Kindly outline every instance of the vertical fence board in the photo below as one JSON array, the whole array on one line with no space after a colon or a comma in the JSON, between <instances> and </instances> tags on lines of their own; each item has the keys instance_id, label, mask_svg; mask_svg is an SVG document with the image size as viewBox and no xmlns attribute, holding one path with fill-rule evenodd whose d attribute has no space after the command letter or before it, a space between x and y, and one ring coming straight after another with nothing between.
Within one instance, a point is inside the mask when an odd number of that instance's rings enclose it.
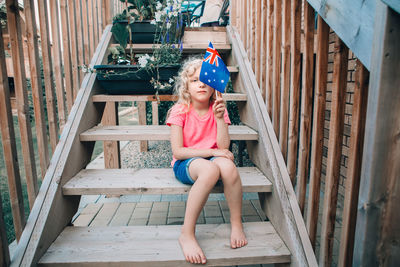
<instances>
[{"instance_id":1,"label":"vertical fence board","mask_svg":"<svg viewBox=\"0 0 400 267\"><path fill-rule=\"evenodd\" d=\"M321 173L323 150L324 133L325 111L327 80L328 52L329 46L329 27L319 15L318 19L317 50L316 68L315 77L316 81L314 101L314 105L312 139L311 160L309 190L306 226L310 237L311 244L315 247L316 234L317 230L319 209Z\"/></svg>"},{"instance_id":2,"label":"vertical fence board","mask_svg":"<svg viewBox=\"0 0 400 267\"><path fill-rule=\"evenodd\" d=\"M9 189L11 209L16 236L19 238L25 224L25 220L22 190L21 183L21 177L20 177L16 144L10 100L10 96L8 80L6 67L3 36L1 26L0 29L0 123L2 138L2 143L4 154L4 160L7 172L8 185Z\"/></svg>"},{"instance_id":3,"label":"vertical fence board","mask_svg":"<svg viewBox=\"0 0 400 267\"><path fill-rule=\"evenodd\" d=\"M68 1L68 17L70 33L70 41L71 65L72 73L73 99L75 99L77 95L80 86L80 82L78 66L78 54L77 50L78 46L77 35L76 14L75 7L75 1Z\"/></svg>"},{"instance_id":4,"label":"vertical fence board","mask_svg":"<svg viewBox=\"0 0 400 267\"><path fill-rule=\"evenodd\" d=\"M100 33L99 30L99 26L101 23L100 18L101 20L101 18L98 13L99 2L98 0L94 0L93 9L93 14L94 34L94 50L96 50L99 40Z\"/></svg>"},{"instance_id":5,"label":"vertical fence board","mask_svg":"<svg viewBox=\"0 0 400 267\"><path fill-rule=\"evenodd\" d=\"M237 14L238 10L237 5L237 0L230 0L230 25L235 26L237 28L238 28L237 21Z\"/></svg>"},{"instance_id":6,"label":"vertical fence board","mask_svg":"<svg viewBox=\"0 0 400 267\"><path fill-rule=\"evenodd\" d=\"M296 172L296 166L298 146L298 134L299 108L300 86L300 63L301 59L300 54L300 43L301 37L300 33L301 23L301 0L291 0L291 46L291 67L290 74L291 72L290 83L290 100L289 123L287 163L288 172L293 185L294 184Z\"/></svg>"},{"instance_id":7,"label":"vertical fence board","mask_svg":"<svg viewBox=\"0 0 400 267\"><path fill-rule=\"evenodd\" d=\"M84 65L87 66L89 65L90 59L90 53L91 55L90 46L88 22L88 9L87 5L88 0L81 0L81 4L82 10L81 8L82 16L83 38L83 44L84 52L83 50L84 56Z\"/></svg>"},{"instance_id":8,"label":"vertical fence board","mask_svg":"<svg viewBox=\"0 0 400 267\"><path fill-rule=\"evenodd\" d=\"M158 125L159 123L159 117L158 106L159 106L157 102L155 101L150 102L152 103L152 124L154 125Z\"/></svg>"},{"instance_id":9,"label":"vertical fence board","mask_svg":"<svg viewBox=\"0 0 400 267\"><path fill-rule=\"evenodd\" d=\"M283 41L282 46L282 69L281 90L280 117L279 136L279 140L280 146L284 160L287 161L288 130L289 112L289 105L290 83L290 7L290 0L283 0L283 4L282 7L283 11L282 26L282 37Z\"/></svg>"},{"instance_id":10,"label":"vertical fence board","mask_svg":"<svg viewBox=\"0 0 400 267\"><path fill-rule=\"evenodd\" d=\"M250 37L250 58L253 71L255 70L255 60L256 56L255 52L256 34L256 28L257 30L256 21L256 11L255 7L256 5L255 0L250 0L250 30L251 28Z\"/></svg>"},{"instance_id":11,"label":"vertical fence board","mask_svg":"<svg viewBox=\"0 0 400 267\"><path fill-rule=\"evenodd\" d=\"M83 68L82 68L85 63L84 54L83 33L82 34L83 29L82 22L83 24L82 15L81 0L75 0L75 8L76 14L75 12L76 17L77 41L78 61L78 69L80 69L79 74L79 85L81 84L84 77Z\"/></svg>"},{"instance_id":12,"label":"vertical fence board","mask_svg":"<svg viewBox=\"0 0 400 267\"><path fill-rule=\"evenodd\" d=\"M65 78L65 91L67 103L68 113L69 113L72 107L74 99L72 76L71 60L70 47L69 40L71 35L71 31L69 31L68 27L67 0L60 0L60 12L61 16L62 34L63 53L64 65L64 69L63 67ZM68 3L71 4L71 2Z\"/></svg>"},{"instance_id":13,"label":"vertical fence board","mask_svg":"<svg viewBox=\"0 0 400 267\"><path fill-rule=\"evenodd\" d=\"M50 16L51 20L52 40L52 52L55 83L56 87L57 104L59 121L60 129L62 129L66 122L67 115L65 109L64 86L62 71L61 52L59 25L58 1L50 1Z\"/></svg>"},{"instance_id":14,"label":"vertical fence board","mask_svg":"<svg viewBox=\"0 0 400 267\"><path fill-rule=\"evenodd\" d=\"M42 54L43 70L45 85L46 99L49 131L51 148L53 152L54 151L58 141L58 123L56 111L56 103L54 95L53 78L53 71L51 51L50 47L49 32L48 16L47 7L47 1L42 2L38 2L39 17Z\"/></svg>"},{"instance_id":15,"label":"vertical fence board","mask_svg":"<svg viewBox=\"0 0 400 267\"><path fill-rule=\"evenodd\" d=\"M272 95L273 109L272 113L273 123L274 129L278 140L279 138L279 126L281 98L280 85L281 85L280 81L281 75L281 55L282 33L282 0L274 0L274 26L273 39L274 37L273 44L273 80Z\"/></svg>"},{"instance_id":16,"label":"vertical fence board","mask_svg":"<svg viewBox=\"0 0 400 267\"><path fill-rule=\"evenodd\" d=\"M245 0L246 4L246 37L245 44L247 55L251 62L251 43L252 27L251 12L252 12L251 8L251 4L252 0Z\"/></svg>"},{"instance_id":17,"label":"vertical fence board","mask_svg":"<svg viewBox=\"0 0 400 267\"><path fill-rule=\"evenodd\" d=\"M261 30L262 32L261 15L262 10L261 5L261 1L256 1L255 4L255 26L256 24L255 31L255 71L256 79L260 88L261 88L261 83L260 73L261 66L260 68L261 54L261 49L262 37Z\"/></svg>"},{"instance_id":18,"label":"vertical fence board","mask_svg":"<svg viewBox=\"0 0 400 267\"><path fill-rule=\"evenodd\" d=\"M307 179L309 167L310 143L312 109L313 87L313 76L314 47L314 9L305 0L304 11L304 38L303 69L302 88L300 134L300 140L299 147L297 185L296 191L301 212L303 213L304 211L306 192Z\"/></svg>"},{"instance_id":19,"label":"vertical fence board","mask_svg":"<svg viewBox=\"0 0 400 267\"><path fill-rule=\"evenodd\" d=\"M24 0L24 10L26 21L26 31L29 61L32 93L32 98L34 109L37 142L39 158L40 158L40 166L42 178L44 177L49 161L48 141L44 109L43 104L43 96L42 81L40 73L40 63L36 22L34 4L34 0Z\"/></svg>"},{"instance_id":20,"label":"vertical fence board","mask_svg":"<svg viewBox=\"0 0 400 267\"><path fill-rule=\"evenodd\" d=\"M345 95L346 91L347 79L348 53L348 49L344 43L337 37L335 41L334 56L334 64L332 88L332 102L329 132L329 139L326 176L322 221L320 249L319 264L322 266L330 266L332 259L335 219L336 215L338 186L340 174L340 166L342 150L342 143L344 124Z\"/></svg>"},{"instance_id":21,"label":"vertical fence board","mask_svg":"<svg viewBox=\"0 0 400 267\"><path fill-rule=\"evenodd\" d=\"M120 143L117 141L103 141L104 156L104 160L105 168L121 168L120 153ZM102 124L112 126L118 125L118 102L107 102L104 111L102 120Z\"/></svg>"},{"instance_id":22,"label":"vertical fence board","mask_svg":"<svg viewBox=\"0 0 400 267\"><path fill-rule=\"evenodd\" d=\"M17 105L18 117L18 121L20 133L22 150L27 188L30 207L32 207L38 191L36 167L33 144L31 124L30 119L26 77L24 60L21 21L18 5L18 1L14 0L6 0L7 10L7 17L8 31L10 35L10 41L13 65L15 90ZM18 229L17 239L19 239L21 229ZM17 200L11 199L9 201L15 201Z\"/></svg>"},{"instance_id":23,"label":"vertical fence board","mask_svg":"<svg viewBox=\"0 0 400 267\"><path fill-rule=\"evenodd\" d=\"M261 55L260 65L260 69L259 71L261 76L260 80L260 84L261 92L264 102L265 102L266 92L266 72L264 71L266 67L266 55L267 57L266 48L267 28L267 8L266 1L261 1L262 4L261 9L261 22L260 20L261 26L261 50L260 57Z\"/></svg>"},{"instance_id":24,"label":"vertical fence board","mask_svg":"<svg viewBox=\"0 0 400 267\"><path fill-rule=\"evenodd\" d=\"M269 115L272 120L272 110L273 104L272 100L273 78L273 38L274 26L273 28L274 22L274 0L267 0L267 31L266 48L267 52L266 75L266 95L265 99Z\"/></svg>"},{"instance_id":25,"label":"vertical fence board","mask_svg":"<svg viewBox=\"0 0 400 267\"><path fill-rule=\"evenodd\" d=\"M89 63L92 56L92 55L94 52L94 33L93 14L93 0L87 0L87 9L88 19L87 17L88 23L89 41Z\"/></svg>"},{"instance_id":26,"label":"vertical fence board","mask_svg":"<svg viewBox=\"0 0 400 267\"><path fill-rule=\"evenodd\" d=\"M10 254L9 249L6 232L6 226L4 222L3 216L2 203L2 199L0 195L0 247L0 265L3 266L10 266Z\"/></svg>"},{"instance_id":27,"label":"vertical fence board","mask_svg":"<svg viewBox=\"0 0 400 267\"><path fill-rule=\"evenodd\" d=\"M342 225L338 266L352 266L354 243L354 239L356 224L356 219L359 190L361 171L361 164L363 152L364 135L368 97L369 73L359 60L357 60L355 75L354 100L352 114L352 118L347 171L346 176L345 195L342 219Z\"/></svg>"}]
</instances>

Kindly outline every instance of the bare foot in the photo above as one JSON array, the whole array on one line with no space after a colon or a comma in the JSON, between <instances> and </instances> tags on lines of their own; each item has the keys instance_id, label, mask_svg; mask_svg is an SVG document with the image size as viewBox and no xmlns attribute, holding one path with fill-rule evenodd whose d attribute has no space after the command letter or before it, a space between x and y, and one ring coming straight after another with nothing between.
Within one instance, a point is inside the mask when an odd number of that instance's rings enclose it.
<instances>
[{"instance_id":1,"label":"bare foot","mask_svg":"<svg viewBox=\"0 0 400 267\"><path fill-rule=\"evenodd\" d=\"M179 242L186 260L187 261L191 263L200 264L205 264L207 260L195 237L183 234L179 237Z\"/></svg>"},{"instance_id":2,"label":"bare foot","mask_svg":"<svg viewBox=\"0 0 400 267\"><path fill-rule=\"evenodd\" d=\"M236 226L232 225L231 232L231 246L233 249L242 247L246 245L247 245L248 242L246 238L245 234L243 230L243 226L242 225Z\"/></svg>"}]
</instances>

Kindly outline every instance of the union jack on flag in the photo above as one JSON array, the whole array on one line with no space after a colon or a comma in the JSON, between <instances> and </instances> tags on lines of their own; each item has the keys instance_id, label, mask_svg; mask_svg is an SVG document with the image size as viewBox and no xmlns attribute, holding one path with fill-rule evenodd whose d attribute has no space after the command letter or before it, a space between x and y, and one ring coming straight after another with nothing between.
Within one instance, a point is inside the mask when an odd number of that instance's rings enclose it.
<instances>
[{"instance_id":1,"label":"union jack on flag","mask_svg":"<svg viewBox=\"0 0 400 267\"><path fill-rule=\"evenodd\" d=\"M224 94L227 83L228 83L230 74L226 66L217 51L213 46L211 42L210 42L205 54L199 77L200 81L208 85Z\"/></svg>"}]
</instances>

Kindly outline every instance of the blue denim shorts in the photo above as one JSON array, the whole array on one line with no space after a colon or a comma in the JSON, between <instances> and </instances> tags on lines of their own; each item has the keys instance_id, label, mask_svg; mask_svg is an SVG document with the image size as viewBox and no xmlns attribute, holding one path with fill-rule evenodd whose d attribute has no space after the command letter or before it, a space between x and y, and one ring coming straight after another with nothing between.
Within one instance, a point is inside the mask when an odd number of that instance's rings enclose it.
<instances>
[{"instance_id":1,"label":"blue denim shorts","mask_svg":"<svg viewBox=\"0 0 400 267\"><path fill-rule=\"evenodd\" d=\"M178 160L174 163L173 170L176 178L181 182L185 184L193 185L195 181L191 178L189 171L189 166L193 160L197 159L202 157L194 157L184 160ZM211 161L215 159L217 157L207 157L209 158L204 158Z\"/></svg>"}]
</instances>

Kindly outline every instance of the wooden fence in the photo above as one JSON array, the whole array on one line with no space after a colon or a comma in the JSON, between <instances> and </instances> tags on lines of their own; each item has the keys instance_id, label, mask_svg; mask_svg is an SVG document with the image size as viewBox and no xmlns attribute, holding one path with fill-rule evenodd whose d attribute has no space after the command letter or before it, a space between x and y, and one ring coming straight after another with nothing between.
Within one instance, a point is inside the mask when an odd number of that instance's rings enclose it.
<instances>
[{"instance_id":1,"label":"wooden fence","mask_svg":"<svg viewBox=\"0 0 400 267\"><path fill-rule=\"evenodd\" d=\"M98 44L105 26L110 23L113 15L122 11L123 3L119 1L107 0L53 0L45 1L23 0L23 6L19 5L17 0L6 0L7 16L7 29L8 35L2 33L0 28L0 117L2 142L4 153L4 159L7 171L10 198L15 234L18 241L25 225L25 218L22 191L22 181L26 180L29 204L31 208L38 193L38 177L35 160L35 154L39 157L41 177L44 177L49 162L77 95L87 67ZM4 232L4 225L0 219L3 258L6 263L8 258L8 244ZM6 63L6 52L11 56L12 68L8 73L13 73L14 89L9 86ZM22 153L25 177L22 177L18 160L18 153ZM17 151L16 144L16 132L20 132L22 151ZM14 129L13 112L18 114L18 129ZM30 114L28 95L31 95L34 114ZM31 92L27 87L27 76L30 77ZM37 148L32 142L34 136L37 141Z\"/></svg>"},{"instance_id":2,"label":"wooden fence","mask_svg":"<svg viewBox=\"0 0 400 267\"><path fill-rule=\"evenodd\" d=\"M333 53L333 72L328 76L328 65L330 28L319 15L316 20L315 11L308 1L296 0L270 0L264 1L246 0L242 1L234 0L231 4L231 24L238 30L252 66L278 139L292 182L295 187L299 205L304 217L309 235L314 248L319 245L319 265L330 266L333 258L333 246L341 162L347 82L349 50L341 39L333 33L334 38ZM352 104L352 112L351 131L346 178L346 186L340 243L339 266L351 266L353 249L359 187L369 74L368 71L358 59L355 69L355 83ZM324 136L324 128L329 128L326 171L322 171ZM318 220L322 221L320 237L317 238ZM324 200L320 200L321 183L326 185L323 189ZM330 85L329 99L327 99L327 89ZM330 114L330 118L326 119L326 113ZM322 208L322 214L319 219L319 213Z\"/></svg>"}]
</instances>

